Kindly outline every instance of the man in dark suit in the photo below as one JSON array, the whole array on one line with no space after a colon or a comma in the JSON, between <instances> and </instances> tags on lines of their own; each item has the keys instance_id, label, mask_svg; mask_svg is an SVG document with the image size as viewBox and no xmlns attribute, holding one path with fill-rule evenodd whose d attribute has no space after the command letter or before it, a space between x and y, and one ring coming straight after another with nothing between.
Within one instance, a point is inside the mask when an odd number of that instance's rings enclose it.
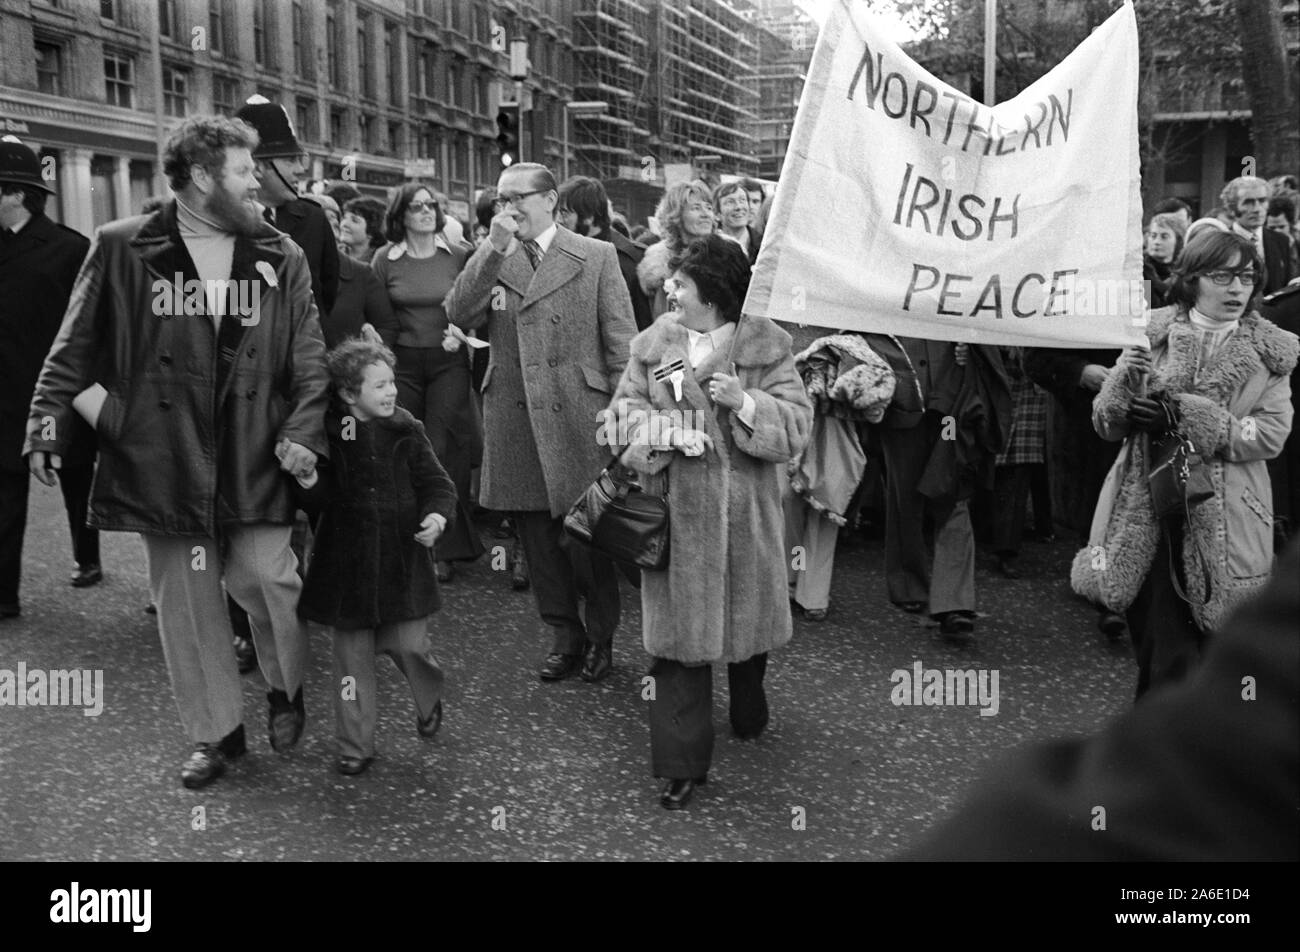
<instances>
[{"instance_id":1,"label":"man in dark suit","mask_svg":"<svg viewBox=\"0 0 1300 952\"><path fill-rule=\"evenodd\" d=\"M1297 276L1296 265L1289 242L1285 236L1264 227L1272 188L1265 180L1251 176L1243 176L1228 182L1221 195L1222 204L1233 217L1233 232L1251 241L1265 262L1265 276L1262 293L1267 294L1282 288Z\"/></svg>"},{"instance_id":2,"label":"man in dark suit","mask_svg":"<svg viewBox=\"0 0 1300 952\"><path fill-rule=\"evenodd\" d=\"M608 196L600 180L576 175L565 181L560 187L558 221L577 234L613 243L618 254L619 265L631 298L635 323L638 331L646 329L654 320L649 299L644 294L637 276L637 267L646 251L644 247L621 234L611 226Z\"/></svg>"},{"instance_id":3,"label":"man in dark suit","mask_svg":"<svg viewBox=\"0 0 1300 952\"><path fill-rule=\"evenodd\" d=\"M20 615L19 588L30 478L22 453L27 417L39 372L60 327L75 279L90 244L84 236L49 220L43 209L53 190L43 178L37 154L13 136L0 141L0 620ZM60 484L68 514L78 569L71 582L80 588L100 580L98 532L85 526L94 464L94 437L81 421L74 423L68 452L60 459Z\"/></svg>"},{"instance_id":4,"label":"man in dark suit","mask_svg":"<svg viewBox=\"0 0 1300 952\"><path fill-rule=\"evenodd\" d=\"M253 95L235 116L255 127L261 140L254 154L256 165L255 174L259 184L258 200L266 207L266 220L295 241L304 252L311 272L313 293L319 314L330 314L337 293L339 266L337 245L324 210L312 200L298 195L297 180L303 169L305 152L297 140L284 107Z\"/></svg>"},{"instance_id":5,"label":"man in dark suit","mask_svg":"<svg viewBox=\"0 0 1300 952\"><path fill-rule=\"evenodd\" d=\"M502 173L497 187L504 208L492 218L488 237L471 256L443 303L450 321L464 329L487 329L492 359L482 385L485 439L481 500L489 508L512 512L532 575L532 587L542 619L553 631L552 648L539 674L547 681L565 679L580 667L584 681L598 681L610 671L612 637L619 618L618 576L612 560L561 541L563 516L611 459L611 447L600 445L600 421L629 357L629 342L636 332L631 303L614 246L557 227L558 188L551 172L543 165L520 163ZM585 623L578 613L578 598L586 598Z\"/></svg>"}]
</instances>

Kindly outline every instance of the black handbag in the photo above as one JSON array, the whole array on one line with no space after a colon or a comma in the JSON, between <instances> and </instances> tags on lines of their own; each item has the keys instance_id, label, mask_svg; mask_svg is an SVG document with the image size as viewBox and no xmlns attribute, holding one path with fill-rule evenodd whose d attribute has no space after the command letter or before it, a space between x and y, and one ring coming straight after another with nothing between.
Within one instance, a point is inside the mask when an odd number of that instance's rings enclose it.
<instances>
[{"instance_id":1,"label":"black handbag","mask_svg":"<svg viewBox=\"0 0 1300 952\"><path fill-rule=\"evenodd\" d=\"M632 564L644 569L661 570L667 567L669 556L669 510L667 497L642 491L634 473L614 460L575 502L564 519L563 526L568 535L614 560Z\"/></svg>"},{"instance_id":2,"label":"black handbag","mask_svg":"<svg viewBox=\"0 0 1300 952\"><path fill-rule=\"evenodd\" d=\"M1148 484L1154 513L1160 520L1175 515L1187 515L1192 507L1213 497L1214 491L1206 463L1190 440L1174 430L1161 444L1148 443Z\"/></svg>"}]
</instances>

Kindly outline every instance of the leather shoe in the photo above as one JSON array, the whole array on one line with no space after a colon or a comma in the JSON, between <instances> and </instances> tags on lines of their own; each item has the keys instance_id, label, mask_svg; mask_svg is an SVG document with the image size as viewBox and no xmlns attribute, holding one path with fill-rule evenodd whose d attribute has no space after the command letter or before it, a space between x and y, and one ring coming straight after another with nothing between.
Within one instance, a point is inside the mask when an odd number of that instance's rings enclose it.
<instances>
[{"instance_id":1,"label":"leather shoe","mask_svg":"<svg viewBox=\"0 0 1300 952\"><path fill-rule=\"evenodd\" d=\"M181 768L182 785L188 789L198 789L204 787L224 774L228 762L217 745L207 744L198 744Z\"/></svg>"},{"instance_id":2,"label":"leather shoe","mask_svg":"<svg viewBox=\"0 0 1300 952\"><path fill-rule=\"evenodd\" d=\"M516 540L511 549L510 559L511 577L511 582L513 590L527 590L530 585L530 580L527 562L520 542Z\"/></svg>"},{"instance_id":3,"label":"leather shoe","mask_svg":"<svg viewBox=\"0 0 1300 952\"><path fill-rule=\"evenodd\" d=\"M0 619L5 619L14 618L20 616L21 612L19 605L15 604L5 604L0 606Z\"/></svg>"},{"instance_id":4,"label":"leather shoe","mask_svg":"<svg viewBox=\"0 0 1300 952\"><path fill-rule=\"evenodd\" d=\"M151 602L144 609L145 613L153 615L157 615L157 608L155 604Z\"/></svg>"},{"instance_id":5,"label":"leather shoe","mask_svg":"<svg viewBox=\"0 0 1300 952\"><path fill-rule=\"evenodd\" d=\"M364 773L369 767L373 761L373 757L362 758L345 755L339 757L336 763L337 772L344 775L353 776Z\"/></svg>"},{"instance_id":6,"label":"leather shoe","mask_svg":"<svg viewBox=\"0 0 1300 952\"><path fill-rule=\"evenodd\" d=\"M897 606L907 613L916 614L920 613L925 608L925 603L920 601L905 601L896 603Z\"/></svg>"},{"instance_id":7,"label":"leather shoe","mask_svg":"<svg viewBox=\"0 0 1300 952\"><path fill-rule=\"evenodd\" d=\"M806 620L814 622L823 622L828 616L829 608L821 608L817 609L804 609L803 615Z\"/></svg>"},{"instance_id":8,"label":"leather shoe","mask_svg":"<svg viewBox=\"0 0 1300 952\"><path fill-rule=\"evenodd\" d=\"M1099 628L1112 640L1122 639L1127 634L1127 622L1124 615L1109 611L1103 611L1099 617Z\"/></svg>"},{"instance_id":9,"label":"leather shoe","mask_svg":"<svg viewBox=\"0 0 1300 952\"><path fill-rule=\"evenodd\" d=\"M442 561L435 562L435 569L436 577L438 582L444 584L450 583L454 577L454 568L450 562Z\"/></svg>"},{"instance_id":10,"label":"leather shoe","mask_svg":"<svg viewBox=\"0 0 1300 952\"><path fill-rule=\"evenodd\" d=\"M244 674L250 673L257 668L258 664L256 649L252 639L236 636L234 640L234 647L239 673Z\"/></svg>"},{"instance_id":11,"label":"leather shoe","mask_svg":"<svg viewBox=\"0 0 1300 952\"><path fill-rule=\"evenodd\" d=\"M968 644L974 641L974 621L969 612L963 611L950 611L941 613L934 617L940 622L940 632L943 637L956 644Z\"/></svg>"},{"instance_id":12,"label":"leather shoe","mask_svg":"<svg viewBox=\"0 0 1300 952\"><path fill-rule=\"evenodd\" d=\"M673 779L668 781L661 795L660 802L661 806L669 810L679 810L684 808L692 797L696 786L703 786L706 782L706 778L697 778L693 779Z\"/></svg>"},{"instance_id":13,"label":"leather shoe","mask_svg":"<svg viewBox=\"0 0 1300 952\"><path fill-rule=\"evenodd\" d=\"M542 667L539 672L540 679L544 681L556 681L566 679L579 669L582 663L582 656L553 652L547 656Z\"/></svg>"},{"instance_id":14,"label":"leather shoe","mask_svg":"<svg viewBox=\"0 0 1300 952\"><path fill-rule=\"evenodd\" d=\"M582 669L580 675L583 681L593 683L601 680L609 674L612 668L612 656L611 645L607 643L601 644L589 643L586 650Z\"/></svg>"},{"instance_id":15,"label":"leather shoe","mask_svg":"<svg viewBox=\"0 0 1300 952\"><path fill-rule=\"evenodd\" d=\"M71 586L80 588L93 586L102 581L103 575L100 565L95 563L78 566L77 572L71 575L69 579Z\"/></svg>"},{"instance_id":16,"label":"leather shoe","mask_svg":"<svg viewBox=\"0 0 1300 952\"><path fill-rule=\"evenodd\" d=\"M422 720L417 717L417 732L422 739L432 740L439 730L443 715L443 707L441 699L436 705L428 720Z\"/></svg>"},{"instance_id":17,"label":"leather shoe","mask_svg":"<svg viewBox=\"0 0 1300 952\"><path fill-rule=\"evenodd\" d=\"M181 783L188 789L199 789L214 781L224 774L229 761L246 753L246 744L244 728L242 724L216 744L201 743L196 746L181 768Z\"/></svg>"},{"instance_id":18,"label":"leather shoe","mask_svg":"<svg viewBox=\"0 0 1300 952\"><path fill-rule=\"evenodd\" d=\"M274 689L268 693L269 708L268 723L268 733L271 747L278 752L286 751L296 745L302 734L305 722L305 710L301 686L291 702L286 692Z\"/></svg>"}]
</instances>

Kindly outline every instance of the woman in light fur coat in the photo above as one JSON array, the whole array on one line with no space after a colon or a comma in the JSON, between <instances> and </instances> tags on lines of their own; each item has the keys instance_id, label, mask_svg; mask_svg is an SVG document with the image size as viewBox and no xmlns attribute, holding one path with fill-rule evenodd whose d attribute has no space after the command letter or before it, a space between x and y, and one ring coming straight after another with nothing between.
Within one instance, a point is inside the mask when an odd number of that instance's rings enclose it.
<instances>
[{"instance_id":1,"label":"woman in light fur coat","mask_svg":"<svg viewBox=\"0 0 1300 952\"><path fill-rule=\"evenodd\" d=\"M1206 230L1189 243L1176 267L1170 293L1177 304L1151 313L1147 331L1151 349L1128 347L1094 400L1093 424L1103 439L1128 440L1109 476L1095 515L1090 545L1075 556L1070 580L1076 592L1117 612L1126 612L1139 668L1138 697L1158 684L1180 680L1197 664L1206 637L1215 631L1231 607L1264 584L1272 568L1273 534L1268 460L1278 455L1292 426L1289 376L1300 351L1296 336L1281 330L1253 310L1264 265L1251 242L1228 233ZM1161 525L1153 510L1147 478L1149 452L1167 432L1166 416L1154 398L1164 394L1174 409L1178 429L1206 460L1214 496ZM1188 601L1181 599L1171 578L1172 561Z\"/></svg>"},{"instance_id":2,"label":"woman in light fur coat","mask_svg":"<svg viewBox=\"0 0 1300 952\"><path fill-rule=\"evenodd\" d=\"M657 206L655 216L662 239L648 247L637 267L637 274L643 291L652 303L652 315L657 317L669 310L669 301L664 282L673 275L687 244L696 238L714 234L716 224L711 189L703 181L695 180L688 182L681 182L668 189Z\"/></svg>"},{"instance_id":3,"label":"woman in light fur coat","mask_svg":"<svg viewBox=\"0 0 1300 952\"><path fill-rule=\"evenodd\" d=\"M660 802L666 809L681 809L708 774L713 746L711 664L728 662L732 729L742 738L758 737L769 720L763 682L768 652L785 644L792 635L790 608L785 593L785 554L778 470L801 451L809 435L813 412L790 351L790 336L766 318L738 318L749 283L749 265L737 244L715 235L692 241L674 276L677 312L665 315L631 341L631 356L610 407L626 449L620 461L638 473L647 492L669 491L669 565L664 571L642 571L643 639L653 661L654 694L649 709L653 773L668 780Z\"/></svg>"}]
</instances>

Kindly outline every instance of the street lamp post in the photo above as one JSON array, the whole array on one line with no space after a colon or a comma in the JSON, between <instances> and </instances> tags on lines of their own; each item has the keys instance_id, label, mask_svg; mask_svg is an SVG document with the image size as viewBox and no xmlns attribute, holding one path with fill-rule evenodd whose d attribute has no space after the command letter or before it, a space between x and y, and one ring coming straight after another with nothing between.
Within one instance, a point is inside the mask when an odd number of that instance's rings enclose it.
<instances>
[{"instance_id":1,"label":"street lamp post","mask_svg":"<svg viewBox=\"0 0 1300 952\"><path fill-rule=\"evenodd\" d=\"M608 110L608 103L601 101L579 101L566 103L563 127L563 179L567 180L570 176L570 142L569 129L572 116L591 116L605 114Z\"/></svg>"}]
</instances>

